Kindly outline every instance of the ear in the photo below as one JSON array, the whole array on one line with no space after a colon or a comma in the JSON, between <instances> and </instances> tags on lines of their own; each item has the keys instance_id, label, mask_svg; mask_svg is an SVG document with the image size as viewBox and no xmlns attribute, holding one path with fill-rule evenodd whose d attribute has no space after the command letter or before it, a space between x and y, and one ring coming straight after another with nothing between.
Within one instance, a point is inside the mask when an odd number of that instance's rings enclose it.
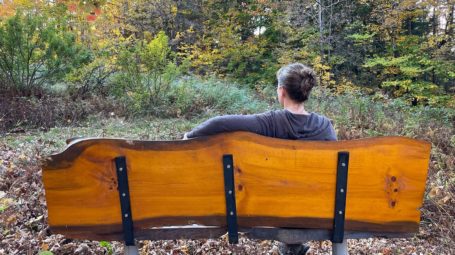
<instances>
[{"instance_id":1,"label":"ear","mask_svg":"<svg viewBox=\"0 0 455 255\"><path fill-rule=\"evenodd\" d=\"M277 93L278 101L282 107L283 105L284 107L284 99L286 95L286 93L284 87L279 86L277 89Z\"/></svg>"},{"instance_id":2,"label":"ear","mask_svg":"<svg viewBox=\"0 0 455 255\"><path fill-rule=\"evenodd\" d=\"M285 88L281 86L280 85L278 93L280 93L280 95L282 98L286 98L287 97L287 93Z\"/></svg>"}]
</instances>

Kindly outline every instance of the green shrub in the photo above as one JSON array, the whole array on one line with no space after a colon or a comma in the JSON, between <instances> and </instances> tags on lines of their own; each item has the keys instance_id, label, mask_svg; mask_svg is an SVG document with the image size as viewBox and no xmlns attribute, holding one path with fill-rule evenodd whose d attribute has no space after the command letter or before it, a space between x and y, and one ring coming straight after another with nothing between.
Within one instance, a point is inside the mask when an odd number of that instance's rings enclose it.
<instances>
[{"instance_id":1,"label":"green shrub","mask_svg":"<svg viewBox=\"0 0 455 255\"><path fill-rule=\"evenodd\" d=\"M29 96L34 94L41 93L45 85L59 80L63 78L65 74L89 59L89 52L80 45L75 42L75 38L73 34L62 28L68 25L63 22L44 17L40 14L36 14L29 12L21 12L17 11L16 15L0 22L0 76L4 82L1 85L3 90L13 91L16 94Z\"/></svg>"},{"instance_id":2,"label":"green shrub","mask_svg":"<svg viewBox=\"0 0 455 255\"><path fill-rule=\"evenodd\" d=\"M162 104L165 99L165 95L169 91L170 85L180 74L180 68L175 64L169 44L169 38L161 31L156 37L149 42L143 41L136 41L120 50L118 61L119 72L116 74L112 91L113 95L122 100L135 112L155 112L154 108Z\"/></svg>"},{"instance_id":3,"label":"green shrub","mask_svg":"<svg viewBox=\"0 0 455 255\"><path fill-rule=\"evenodd\" d=\"M97 55L88 63L72 71L65 79L68 84L68 94L74 98L79 97L88 97L94 94L98 95L107 96L109 93L109 80L116 70L116 66L109 63L110 61L108 57L102 56Z\"/></svg>"},{"instance_id":4,"label":"green shrub","mask_svg":"<svg viewBox=\"0 0 455 255\"><path fill-rule=\"evenodd\" d=\"M204 81L194 77L184 77L179 79L187 65L178 66L175 64L174 57L170 49L168 39L165 33L161 32L149 42L134 42L120 50L118 62L119 71L114 76L111 94L124 105L135 115L178 116L193 116L204 112L213 113L249 113L258 112L267 108L266 103L254 98L254 91L247 88L241 89L238 85L219 80L211 79Z\"/></svg>"}]
</instances>

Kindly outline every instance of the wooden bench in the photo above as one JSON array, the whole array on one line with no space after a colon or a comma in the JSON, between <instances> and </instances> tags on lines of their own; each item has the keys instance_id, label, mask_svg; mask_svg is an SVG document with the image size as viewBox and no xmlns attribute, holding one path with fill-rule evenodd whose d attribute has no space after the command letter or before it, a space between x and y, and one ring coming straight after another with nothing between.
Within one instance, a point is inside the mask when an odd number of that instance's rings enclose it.
<instances>
[{"instance_id":1,"label":"wooden bench","mask_svg":"<svg viewBox=\"0 0 455 255\"><path fill-rule=\"evenodd\" d=\"M134 240L152 240L216 238L228 232L229 243L237 243L239 232L244 232L249 238L277 240L287 243L297 243L312 240L331 240L335 243L341 243L344 239L375 237L405 237L419 230L420 212L425 186L430 153L430 143L403 137L384 137L334 142L281 140L243 132L236 132L188 140L170 141L142 141L96 138L75 140L61 153L50 156L43 162L43 176L51 231L76 239L109 240L123 241L129 246L134 246Z\"/></svg>"}]
</instances>

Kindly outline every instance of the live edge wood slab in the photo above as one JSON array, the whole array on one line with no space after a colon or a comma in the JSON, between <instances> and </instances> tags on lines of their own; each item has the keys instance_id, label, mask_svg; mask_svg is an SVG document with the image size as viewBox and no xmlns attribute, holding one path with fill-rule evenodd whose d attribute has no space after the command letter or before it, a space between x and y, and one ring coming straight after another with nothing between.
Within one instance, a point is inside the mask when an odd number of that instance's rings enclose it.
<instances>
[{"instance_id":1,"label":"live edge wood slab","mask_svg":"<svg viewBox=\"0 0 455 255\"><path fill-rule=\"evenodd\" d=\"M374 236L404 236L418 231L421 207L424 192L430 153L430 144L423 141L401 137L383 137L346 141L326 142L281 140L243 132L237 132L196 139L173 141L140 141L117 139L82 139L74 141L61 153L50 156L43 162L43 176L51 231L72 238L102 240L122 240L122 221L114 157L126 156L135 235L137 239L163 239L216 237L226 232L226 214L222 158L223 154L233 154L234 172L237 212L239 229L256 238L284 240L329 239L333 222L337 157L339 151L350 152L346 209L345 237L350 238ZM187 228L169 227L191 225ZM203 225L208 227L195 226L191 224Z\"/></svg>"}]
</instances>

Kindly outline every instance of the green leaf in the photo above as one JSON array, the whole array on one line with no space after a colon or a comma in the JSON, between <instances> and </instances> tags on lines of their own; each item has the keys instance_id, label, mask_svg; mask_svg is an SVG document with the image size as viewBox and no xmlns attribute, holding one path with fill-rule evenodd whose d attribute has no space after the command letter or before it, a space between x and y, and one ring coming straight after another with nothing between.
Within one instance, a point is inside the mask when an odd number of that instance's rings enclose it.
<instances>
[{"instance_id":1,"label":"green leaf","mask_svg":"<svg viewBox=\"0 0 455 255\"><path fill-rule=\"evenodd\" d=\"M50 251L41 251L40 250L39 255L55 255Z\"/></svg>"},{"instance_id":2,"label":"green leaf","mask_svg":"<svg viewBox=\"0 0 455 255\"><path fill-rule=\"evenodd\" d=\"M112 254L113 253L113 249L112 244L106 241L101 241L100 240L99 245L102 247L106 248L108 254Z\"/></svg>"},{"instance_id":3,"label":"green leaf","mask_svg":"<svg viewBox=\"0 0 455 255\"><path fill-rule=\"evenodd\" d=\"M361 34L355 33L357 34L352 34L347 36L346 38L349 39L353 40L356 43L371 43L373 38L376 34L377 33L369 33Z\"/></svg>"}]
</instances>

